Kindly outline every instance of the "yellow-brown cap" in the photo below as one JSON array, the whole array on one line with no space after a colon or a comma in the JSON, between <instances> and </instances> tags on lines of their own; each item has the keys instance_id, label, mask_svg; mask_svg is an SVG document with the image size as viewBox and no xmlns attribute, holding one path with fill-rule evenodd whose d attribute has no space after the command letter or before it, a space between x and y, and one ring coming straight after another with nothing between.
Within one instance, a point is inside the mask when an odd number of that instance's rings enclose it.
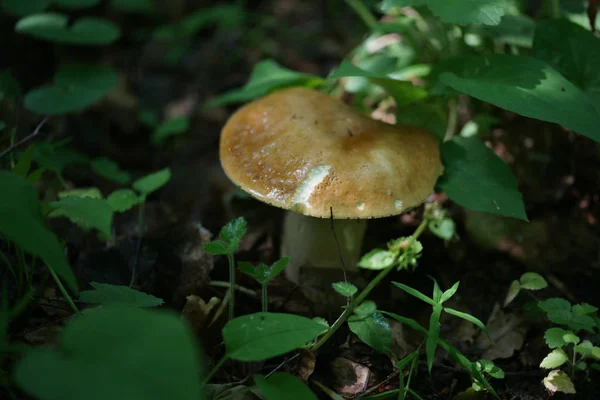
<instances>
[{"instance_id":1,"label":"yellow-brown cap","mask_svg":"<svg viewBox=\"0 0 600 400\"><path fill-rule=\"evenodd\" d=\"M230 179L254 197L266 203L313 217L329 218L331 208L336 219L355 219L384 217L399 214L424 202L431 193L438 178L443 172L439 151L439 142L433 135L419 128L408 126L395 126L371 119L355 109L328 95L315 90L303 88L288 88L273 93L246 105L233 114L222 130L220 142L220 157L223 168Z\"/></svg>"}]
</instances>

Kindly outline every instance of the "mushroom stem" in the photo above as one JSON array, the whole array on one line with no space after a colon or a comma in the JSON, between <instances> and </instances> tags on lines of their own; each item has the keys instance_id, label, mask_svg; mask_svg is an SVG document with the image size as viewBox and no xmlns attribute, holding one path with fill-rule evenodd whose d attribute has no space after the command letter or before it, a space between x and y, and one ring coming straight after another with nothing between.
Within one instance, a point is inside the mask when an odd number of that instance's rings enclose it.
<instances>
[{"instance_id":1,"label":"mushroom stem","mask_svg":"<svg viewBox=\"0 0 600 400\"><path fill-rule=\"evenodd\" d=\"M368 221L364 219L337 219L333 220L335 235L331 228L332 220L325 218L317 218L303 215L287 210L284 220L281 250L282 256L290 256L290 262L286 268L285 273L287 278L296 284L300 284L301 268L324 268L340 270L340 280L343 279L342 266L347 273L357 271L357 264L360 258L363 239ZM343 260L343 266L340 258Z\"/></svg>"}]
</instances>

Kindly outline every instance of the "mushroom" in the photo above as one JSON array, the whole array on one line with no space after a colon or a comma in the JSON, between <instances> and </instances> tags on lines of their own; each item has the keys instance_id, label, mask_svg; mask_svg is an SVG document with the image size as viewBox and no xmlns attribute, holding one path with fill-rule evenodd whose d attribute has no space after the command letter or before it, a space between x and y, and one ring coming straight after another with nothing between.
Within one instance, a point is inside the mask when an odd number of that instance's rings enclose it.
<instances>
[{"instance_id":1,"label":"mushroom","mask_svg":"<svg viewBox=\"0 0 600 400\"><path fill-rule=\"evenodd\" d=\"M394 126L367 117L354 108L324 93L311 89L294 87L277 91L244 106L234 113L223 128L220 141L220 160L226 174L237 185L256 199L274 206L288 210L284 218L281 253L291 259L286 271L287 278L296 283L300 283L300 269L305 267L340 268L340 254L348 272L357 270L367 219L386 217L400 214L423 203L433 191L435 183L443 171L439 151L439 142L433 135L420 128L403 125ZM331 216L335 221L335 237L331 229Z\"/></svg>"}]
</instances>

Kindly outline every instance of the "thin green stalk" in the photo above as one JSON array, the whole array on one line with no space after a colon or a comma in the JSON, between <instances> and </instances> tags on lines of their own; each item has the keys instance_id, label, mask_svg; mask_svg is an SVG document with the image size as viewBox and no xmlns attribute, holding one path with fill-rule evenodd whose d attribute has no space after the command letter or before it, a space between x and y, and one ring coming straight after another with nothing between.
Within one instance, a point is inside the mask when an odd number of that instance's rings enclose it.
<instances>
[{"instance_id":1,"label":"thin green stalk","mask_svg":"<svg viewBox=\"0 0 600 400\"><path fill-rule=\"evenodd\" d=\"M238 284L235 285L237 291L254 298L256 298L256 292L252 290L242 286ZM229 282L221 281L210 281L209 286L225 288L229 289L231 285L230 284Z\"/></svg>"},{"instance_id":2,"label":"thin green stalk","mask_svg":"<svg viewBox=\"0 0 600 400\"><path fill-rule=\"evenodd\" d=\"M262 284L261 296L262 304L262 310L263 312L267 312L268 304L267 297L267 293L268 283L264 283L266 284Z\"/></svg>"},{"instance_id":3,"label":"thin green stalk","mask_svg":"<svg viewBox=\"0 0 600 400\"><path fill-rule=\"evenodd\" d=\"M77 307L70 296L52 267L49 264L47 267L51 275L63 296L67 302L74 312L78 315L79 311Z\"/></svg>"},{"instance_id":4,"label":"thin green stalk","mask_svg":"<svg viewBox=\"0 0 600 400\"><path fill-rule=\"evenodd\" d=\"M450 99L448 104L449 108L448 115L448 120L447 129L445 134L444 141L448 141L452 139L456 132L457 122L458 117L457 112L457 99Z\"/></svg>"},{"instance_id":5,"label":"thin green stalk","mask_svg":"<svg viewBox=\"0 0 600 400\"><path fill-rule=\"evenodd\" d=\"M217 363L209 373L206 377L202 383L202 386L204 386L209 382L212 377L223 364L229 358L227 354L225 354Z\"/></svg>"},{"instance_id":6,"label":"thin green stalk","mask_svg":"<svg viewBox=\"0 0 600 400\"><path fill-rule=\"evenodd\" d=\"M230 285L229 292L230 290L229 307L229 320L233 320L235 313L235 291L236 287L235 264L233 254L228 254L227 256L229 264L229 273Z\"/></svg>"},{"instance_id":7,"label":"thin green stalk","mask_svg":"<svg viewBox=\"0 0 600 400\"><path fill-rule=\"evenodd\" d=\"M375 17L364 3L360 0L346 0L346 2L356 13L371 30L376 30L378 27L378 23Z\"/></svg>"},{"instance_id":8,"label":"thin green stalk","mask_svg":"<svg viewBox=\"0 0 600 400\"><path fill-rule=\"evenodd\" d=\"M382 270L369 283L353 301L346 307L344 311L327 332L327 333L320 338L315 345L311 346L311 351L315 351L321 347L346 321L352 314L355 308L363 302L363 301L378 284L393 270L397 267L394 263L392 266ZM410 238L407 247L410 247L415 240L420 236L427 225L429 221L428 218L424 218L421 223Z\"/></svg>"},{"instance_id":9,"label":"thin green stalk","mask_svg":"<svg viewBox=\"0 0 600 400\"><path fill-rule=\"evenodd\" d=\"M551 3L552 17L557 19L561 17L560 2L560 0L550 0Z\"/></svg>"}]
</instances>

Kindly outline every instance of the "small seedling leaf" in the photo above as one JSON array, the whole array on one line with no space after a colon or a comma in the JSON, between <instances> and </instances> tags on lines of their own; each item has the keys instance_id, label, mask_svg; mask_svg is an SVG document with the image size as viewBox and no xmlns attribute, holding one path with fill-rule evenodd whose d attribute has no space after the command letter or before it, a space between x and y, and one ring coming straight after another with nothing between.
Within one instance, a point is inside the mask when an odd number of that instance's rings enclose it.
<instances>
[{"instance_id":1,"label":"small seedling leaf","mask_svg":"<svg viewBox=\"0 0 600 400\"><path fill-rule=\"evenodd\" d=\"M272 279L277 276L281 274L289 263L290 261L290 257L284 257L272 264L269 270L269 279Z\"/></svg>"},{"instance_id":2,"label":"small seedling leaf","mask_svg":"<svg viewBox=\"0 0 600 400\"><path fill-rule=\"evenodd\" d=\"M71 197L82 198L86 197L96 199L103 199L103 195L99 188L95 187L88 187L86 188L80 188L67 190L58 192L58 197L60 200L65 199Z\"/></svg>"},{"instance_id":3,"label":"small seedling leaf","mask_svg":"<svg viewBox=\"0 0 600 400\"><path fill-rule=\"evenodd\" d=\"M456 282L453 286L444 292L443 293L441 296L440 301L442 303L446 301L452 297L456 292L458 289L460 282Z\"/></svg>"},{"instance_id":4,"label":"small seedling leaf","mask_svg":"<svg viewBox=\"0 0 600 400\"><path fill-rule=\"evenodd\" d=\"M374 249L362 257L358 264L358 266L365 269L376 270L380 270L388 268L394 265L397 257L395 253L388 251L380 249Z\"/></svg>"},{"instance_id":5,"label":"small seedling leaf","mask_svg":"<svg viewBox=\"0 0 600 400\"><path fill-rule=\"evenodd\" d=\"M463 319L470 322L474 324L479 328L487 335L489 336L489 332L488 332L487 328L483 322L477 318L469 314L449 308L444 308L444 311L450 314Z\"/></svg>"},{"instance_id":6,"label":"small seedling leaf","mask_svg":"<svg viewBox=\"0 0 600 400\"><path fill-rule=\"evenodd\" d=\"M449 218L443 218L445 219L431 221L428 226L429 230L435 235L444 240L450 240L454 237L456 229L455 224L453 220Z\"/></svg>"},{"instance_id":7,"label":"small seedling leaf","mask_svg":"<svg viewBox=\"0 0 600 400\"><path fill-rule=\"evenodd\" d=\"M105 157L101 157L96 159L91 162L91 166L92 170L101 176L117 184L123 185L128 184L131 180L131 176L128 172L121 170L117 162Z\"/></svg>"},{"instance_id":8,"label":"small seedling leaf","mask_svg":"<svg viewBox=\"0 0 600 400\"><path fill-rule=\"evenodd\" d=\"M145 196L149 196L148 195L164 186L171 178L172 174L169 168L165 168L145 176L133 182L132 187L137 191Z\"/></svg>"},{"instance_id":9,"label":"small seedling leaf","mask_svg":"<svg viewBox=\"0 0 600 400\"><path fill-rule=\"evenodd\" d=\"M440 330L440 317L443 307L440 303L433 306L433 311L430 317L429 326L426 342L426 349L427 363L429 372L432 372L433 363L438 342Z\"/></svg>"},{"instance_id":10,"label":"small seedling leaf","mask_svg":"<svg viewBox=\"0 0 600 400\"><path fill-rule=\"evenodd\" d=\"M358 289L356 286L350 283L346 282L337 282L332 284L333 289L339 294L346 297L350 297L357 293Z\"/></svg>"},{"instance_id":11,"label":"small seedling leaf","mask_svg":"<svg viewBox=\"0 0 600 400\"><path fill-rule=\"evenodd\" d=\"M391 327L389 323L381 313L375 312L368 315L361 316L357 315L351 316L348 320L348 325L351 331L355 334L365 343L378 352L388 355L391 350L392 340Z\"/></svg>"},{"instance_id":12,"label":"small seedling leaf","mask_svg":"<svg viewBox=\"0 0 600 400\"><path fill-rule=\"evenodd\" d=\"M156 307L162 305L164 301L151 295L133 289L126 286L105 284L96 282L91 282L91 286L95 289L80 292L80 300L86 303L110 305L117 304L126 306L145 307Z\"/></svg>"},{"instance_id":13,"label":"small seedling leaf","mask_svg":"<svg viewBox=\"0 0 600 400\"><path fill-rule=\"evenodd\" d=\"M561 347L565 345L564 336L568 333L564 329L556 327L547 329L544 335L545 341L549 348L553 349Z\"/></svg>"},{"instance_id":14,"label":"small seedling leaf","mask_svg":"<svg viewBox=\"0 0 600 400\"><path fill-rule=\"evenodd\" d=\"M409 294L433 306L437 305L436 304L433 299L432 299L420 292L415 289L411 288L408 286L401 283L396 282L392 282L394 285L401 289L405 291Z\"/></svg>"},{"instance_id":15,"label":"small seedling leaf","mask_svg":"<svg viewBox=\"0 0 600 400\"><path fill-rule=\"evenodd\" d=\"M322 325L310 319L300 316L291 314L271 313L260 312L236 318L228 322L223 329L222 332L227 354L230 358L241 361L262 361L289 352L304 345L318 336L324 330Z\"/></svg>"},{"instance_id":16,"label":"small seedling leaf","mask_svg":"<svg viewBox=\"0 0 600 400\"><path fill-rule=\"evenodd\" d=\"M166 120L158 126L156 128L152 136L152 143L155 145L159 145L161 144L170 137L178 135L188 130L190 126L190 122L188 117L180 117Z\"/></svg>"},{"instance_id":17,"label":"small seedling leaf","mask_svg":"<svg viewBox=\"0 0 600 400\"><path fill-rule=\"evenodd\" d=\"M540 290L546 288L548 285L545 279L540 275L536 273L531 272L527 272L522 275L520 279L520 284L521 288L529 290Z\"/></svg>"},{"instance_id":18,"label":"small seedling leaf","mask_svg":"<svg viewBox=\"0 0 600 400\"><path fill-rule=\"evenodd\" d=\"M204 247L205 251L210 254L215 255L224 255L229 254L228 248L227 247L223 242L219 241L211 241L213 242L206 243Z\"/></svg>"},{"instance_id":19,"label":"small seedling leaf","mask_svg":"<svg viewBox=\"0 0 600 400\"><path fill-rule=\"evenodd\" d=\"M543 379L543 383L546 388L549 392L553 394L557 392L560 392L568 394L575 394L576 392L575 388L571 380L567 374L562 371L558 370L553 370Z\"/></svg>"},{"instance_id":20,"label":"small seedling leaf","mask_svg":"<svg viewBox=\"0 0 600 400\"><path fill-rule=\"evenodd\" d=\"M519 281L515 280L510 284L504 303L504 307L505 307L513 301L519 293L521 288Z\"/></svg>"},{"instance_id":21,"label":"small seedling leaf","mask_svg":"<svg viewBox=\"0 0 600 400\"><path fill-rule=\"evenodd\" d=\"M283 399L294 400L317 400L316 396L304 383L294 376L290 374L281 372L277 372L267 378L262 375L255 375L254 380L259 389L266 400L279 400Z\"/></svg>"},{"instance_id":22,"label":"small seedling leaf","mask_svg":"<svg viewBox=\"0 0 600 400\"><path fill-rule=\"evenodd\" d=\"M214 255L222 255L234 253L238 248L242 239L246 232L247 226L247 221L242 216L227 223L221 230L219 236L221 240L215 240L206 244L204 250Z\"/></svg>"},{"instance_id":23,"label":"small seedling leaf","mask_svg":"<svg viewBox=\"0 0 600 400\"><path fill-rule=\"evenodd\" d=\"M367 316L372 314L377 311L377 306L375 302L371 300L364 300L359 306L354 309L354 313L358 316Z\"/></svg>"},{"instance_id":24,"label":"small seedling leaf","mask_svg":"<svg viewBox=\"0 0 600 400\"><path fill-rule=\"evenodd\" d=\"M568 357L564 351L560 348L556 348L543 359L540 365L540 368L549 369L557 368L563 364L568 360Z\"/></svg>"},{"instance_id":25,"label":"small seedling leaf","mask_svg":"<svg viewBox=\"0 0 600 400\"><path fill-rule=\"evenodd\" d=\"M579 344L574 347L574 351L580 354L584 357L588 357L592 355L594 346L593 345L589 340L585 340L580 344ZM577 343L575 342L569 342L572 343Z\"/></svg>"},{"instance_id":26,"label":"small seedling leaf","mask_svg":"<svg viewBox=\"0 0 600 400\"><path fill-rule=\"evenodd\" d=\"M60 217L65 217L75 224L86 230L93 228L108 236L112 236L112 222L114 210L106 200L87 197L80 197L70 196L50 204L52 210L48 216L53 218Z\"/></svg>"},{"instance_id":27,"label":"small seedling leaf","mask_svg":"<svg viewBox=\"0 0 600 400\"><path fill-rule=\"evenodd\" d=\"M580 338L576 335L570 332L569 332L564 335L563 336L563 341L568 344L576 344L580 342Z\"/></svg>"}]
</instances>

